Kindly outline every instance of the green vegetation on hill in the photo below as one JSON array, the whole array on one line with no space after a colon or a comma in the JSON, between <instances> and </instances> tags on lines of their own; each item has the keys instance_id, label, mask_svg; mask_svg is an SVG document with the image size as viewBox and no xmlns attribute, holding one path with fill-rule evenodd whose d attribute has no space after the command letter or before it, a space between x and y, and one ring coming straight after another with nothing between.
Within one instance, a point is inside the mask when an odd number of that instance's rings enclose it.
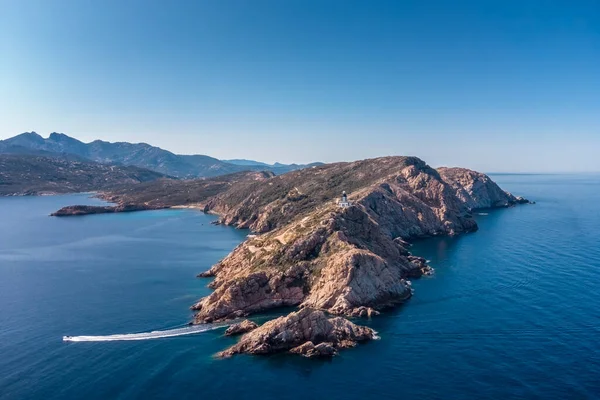
<instances>
[{"instance_id":1,"label":"green vegetation on hill","mask_svg":"<svg viewBox=\"0 0 600 400\"><path fill-rule=\"evenodd\" d=\"M129 185L152 181L166 176L153 171L131 166L114 166L86 161L72 157L50 157L38 155L10 154L0 154L0 195L30 195L80 192L111 189L121 185Z\"/></svg>"}]
</instances>

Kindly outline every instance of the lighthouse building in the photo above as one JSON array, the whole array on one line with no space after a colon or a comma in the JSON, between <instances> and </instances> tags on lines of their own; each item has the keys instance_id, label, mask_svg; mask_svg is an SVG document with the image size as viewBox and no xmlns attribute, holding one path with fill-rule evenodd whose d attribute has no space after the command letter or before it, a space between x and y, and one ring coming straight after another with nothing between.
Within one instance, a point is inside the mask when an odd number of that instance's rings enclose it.
<instances>
[{"instance_id":1,"label":"lighthouse building","mask_svg":"<svg viewBox=\"0 0 600 400\"><path fill-rule=\"evenodd\" d=\"M342 196L339 202L338 203L339 206L343 208L349 207L352 204L348 201L347 196L347 195L345 191L343 191Z\"/></svg>"}]
</instances>

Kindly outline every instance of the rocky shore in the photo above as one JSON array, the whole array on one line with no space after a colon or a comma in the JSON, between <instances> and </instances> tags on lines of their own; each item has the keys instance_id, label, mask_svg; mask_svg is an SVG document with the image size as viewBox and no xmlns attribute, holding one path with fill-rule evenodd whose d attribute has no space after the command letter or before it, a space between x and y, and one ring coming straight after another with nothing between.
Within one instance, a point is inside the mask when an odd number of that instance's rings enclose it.
<instances>
[{"instance_id":1,"label":"rocky shore","mask_svg":"<svg viewBox=\"0 0 600 400\"><path fill-rule=\"evenodd\" d=\"M367 341L376 338L376 332L369 328L357 325L341 317L329 318L321 311L305 308L301 310L268 322L244 335L237 344L218 354L219 357L229 357L233 355L243 353L259 355L285 351L307 357L330 357L337 354L338 350L355 346L359 342Z\"/></svg>"},{"instance_id":2,"label":"rocky shore","mask_svg":"<svg viewBox=\"0 0 600 400\"><path fill-rule=\"evenodd\" d=\"M370 316L406 300L413 294L405 279L431 273L431 269L422 258L413 256L408 251L408 240L435 235L453 235L477 230L477 225L470 213L472 209L517 205L521 200L502 190L484 174L462 169L433 169L415 157L389 157L380 159L330 165L311 170L296 172L273 178L266 184L243 188L244 194L237 190L222 193L208 200L205 210L220 213L220 223L250 229L261 234L248 239L223 260L201 275L215 277L209 286L216 290L191 307L197 312L195 322L199 323L239 317L282 306L301 306L324 310L332 314L350 316ZM351 207L338 207L334 193L341 193L344 188L354 188L350 193Z\"/></svg>"},{"instance_id":3,"label":"rocky shore","mask_svg":"<svg viewBox=\"0 0 600 400\"><path fill-rule=\"evenodd\" d=\"M470 211L483 209L509 207L518 204L526 204L530 202L522 197L516 197L511 194L504 191L490 179L487 175L474 171L463 168L439 168L438 170L442 179L450 185L459 199Z\"/></svg>"},{"instance_id":4,"label":"rocky shore","mask_svg":"<svg viewBox=\"0 0 600 400\"><path fill-rule=\"evenodd\" d=\"M49 215L59 217L72 216L76 216L94 214L141 211L152 209L141 205L128 205L106 206L73 205L75 206L66 206Z\"/></svg>"},{"instance_id":5,"label":"rocky shore","mask_svg":"<svg viewBox=\"0 0 600 400\"><path fill-rule=\"evenodd\" d=\"M461 168L432 168L416 157L386 157L349 163L330 164L281 175L251 173L200 181L160 182L137 185L135 190L107 193L104 198L117 203L115 207L67 207L54 215L77 215L87 213L133 211L139 209L191 206L219 215L218 223L251 230L254 234L222 260L198 276L215 278L208 286L215 290L192 306L195 324L239 318L279 307L300 307L300 311L267 323L260 327L234 325L229 334L246 332L238 344L219 354L225 356L241 353L261 354L284 351L310 356L332 356L339 350L374 337L374 332L351 323L343 317L371 317L410 298L413 291L407 279L432 274L433 270L424 259L410 254L410 240L439 235L454 235L476 231L478 226L470 213L475 209L506 207L528 202L500 189L487 175ZM348 193L348 203L341 207L338 201L343 190Z\"/></svg>"},{"instance_id":6,"label":"rocky shore","mask_svg":"<svg viewBox=\"0 0 600 400\"><path fill-rule=\"evenodd\" d=\"M371 317L410 298L412 290L406 279L432 274L433 270L423 258L410 255L410 239L440 235L453 235L476 231L478 226L470 214L473 209L507 207L526 202L502 190L487 175L464 169L450 168L434 170L418 159L393 157L324 167L314 171L302 171L275 178L267 185L255 185L240 192L224 192L208 200L205 210L218 213L223 224L250 229L257 233L235 249L231 254L200 276L216 278L209 285L215 291L191 307L196 311L195 323L199 323L236 318L283 306L298 306L303 309L320 310L330 314L351 317ZM258 335L258 329L243 337L239 345L221 354L228 355L243 352L258 354L283 350L306 355L335 355L342 346L333 341L296 343L296 348L273 346L269 335ZM350 187L350 207L339 207L332 193L340 193Z\"/></svg>"},{"instance_id":7,"label":"rocky shore","mask_svg":"<svg viewBox=\"0 0 600 400\"><path fill-rule=\"evenodd\" d=\"M90 214L125 212L164 209L171 208L198 208L203 210L207 199L230 189L234 185L243 185L249 182L261 181L271 178L275 174L268 172L243 172L233 174L204 179L187 180L161 179L150 182L144 182L133 185L123 185L110 190L97 193L96 197L115 204L114 206L95 206L75 205L64 207L51 214L51 216L77 216Z\"/></svg>"},{"instance_id":8,"label":"rocky shore","mask_svg":"<svg viewBox=\"0 0 600 400\"><path fill-rule=\"evenodd\" d=\"M253 330L257 328L259 326L254 322L249 320L245 320L241 322L234 324L230 326L226 329L225 334L227 336L239 335L240 334L246 333Z\"/></svg>"}]
</instances>

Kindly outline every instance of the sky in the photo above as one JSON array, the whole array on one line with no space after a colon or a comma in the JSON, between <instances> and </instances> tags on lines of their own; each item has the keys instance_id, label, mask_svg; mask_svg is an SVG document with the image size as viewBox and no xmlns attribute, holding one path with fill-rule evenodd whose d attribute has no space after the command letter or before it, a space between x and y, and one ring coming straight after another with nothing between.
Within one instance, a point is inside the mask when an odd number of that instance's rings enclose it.
<instances>
[{"instance_id":1,"label":"sky","mask_svg":"<svg viewBox=\"0 0 600 400\"><path fill-rule=\"evenodd\" d=\"M0 140L29 130L45 135L59 131L87 142L94 140L145 142L182 154L205 154L222 159L245 158L271 162L345 161L389 155L417 155L433 166L462 166L488 172L561 172L600 171L600 1L472 0L437 1L271 0L157 1L109 0L0 0Z\"/></svg>"}]
</instances>

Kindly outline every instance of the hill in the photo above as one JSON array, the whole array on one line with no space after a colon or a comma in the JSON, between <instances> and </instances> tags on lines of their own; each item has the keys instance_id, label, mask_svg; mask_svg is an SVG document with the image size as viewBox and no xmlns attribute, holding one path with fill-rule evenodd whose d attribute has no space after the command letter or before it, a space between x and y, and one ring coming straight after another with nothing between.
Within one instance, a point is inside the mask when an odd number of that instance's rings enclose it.
<instances>
[{"instance_id":1,"label":"hill","mask_svg":"<svg viewBox=\"0 0 600 400\"><path fill-rule=\"evenodd\" d=\"M85 161L75 157L49 157L42 155L16 154L0 154L0 196L13 195L27 195L48 194L82 192L96 190L104 190L116 187L120 185L128 185L155 180L166 176L156 172L130 166L114 166Z\"/></svg>"},{"instance_id":2,"label":"hill","mask_svg":"<svg viewBox=\"0 0 600 400\"><path fill-rule=\"evenodd\" d=\"M217 291L196 305L198 312L197 321L229 318L277 306L304 304L342 314L360 313L363 307L379 308L407 295L406 288L399 283L402 277L425 271L422 260L408 258L404 241L426 236L451 235L477 230L477 226L470 213L473 209L510 206L525 201L503 191L487 175L463 169L433 169L417 157L385 157L346 163L330 164L279 175L242 176L229 175L225 184L217 178L197 181L158 181L110 191L104 197L125 207L145 206L155 208L178 206L192 206L220 215L220 223L250 229L260 235L247 241L204 275L217 276L212 285ZM341 274L347 276L357 265L364 265L360 273L378 282L377 288L348 290L348 296L341 294L346 286L355 284L347 281L333 293L326 294L332 287L319 285L316 276ZM336 202L343 190L348 192L352 207L339 207ZM75 214L72 209L59 211L59 215ZM246 285L261 289L247 292Z\"/></svg>"},{"instance_id":3,"label":"hill","mask_svg":"<svg viewBox=\"0 0 600 400\"><path fill-rule=\"evenodd\" d=\"M503 191L484 174L466 170L445 169L442 174L416 157L386 157L349 163L331 164L271 178L268 183L254 182L245 186L236 186L208 200L204 209L221 215L221 223L251 229L259 235L247 241L204 275L216 277L211 285L216 291L196 304L197 321L229 318L274 307L298 305L326 310L333 314L359 315L373 312L410 297L410 290L401 280L407 276L418 275L427 271L424 261L409 255L406 241L421 237L457 234L477 230L477 225L470 215L475 208L510 206L525 201ZM349 193L350 207L341 207L336 203L343 190Z\"/></svg>"}]
</instances>

